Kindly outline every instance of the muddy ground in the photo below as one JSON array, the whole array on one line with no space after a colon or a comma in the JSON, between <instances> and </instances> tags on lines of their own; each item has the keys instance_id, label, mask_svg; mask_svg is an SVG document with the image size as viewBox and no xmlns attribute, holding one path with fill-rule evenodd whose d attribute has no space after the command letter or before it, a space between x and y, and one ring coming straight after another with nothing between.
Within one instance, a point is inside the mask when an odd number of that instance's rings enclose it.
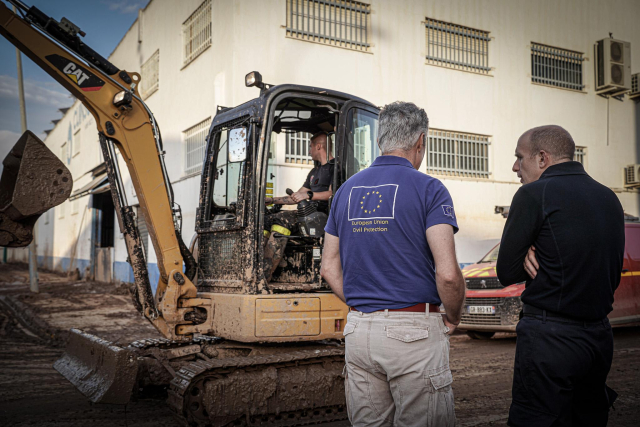
<instances>
[{"instance_id":1,"label":"muddy ground","mask_svg":"<svg viewBox=\"0 0 640 427\"><path fill-rule=\"evenodd\" d=\"M110 405L92 405L51 367L62 352L66 329L79 327L112 341L124 344L139 338L158 337L157 332L137 315L124 288L111 284L89 283L71 280L63 275L41 272L40 294L30 294L28 288L28 274L25 266L0 265L0 426L43 426L50 427L73 426L178 426L178 422L160 399L139 400L126 406ZM505 425L509 406L513 361L516 340L514 334L500 334L488 341L474 341L461 333L451 338L451 365L454 377L457 424L464 427ZM620 395L610 418L610 426L637 427L640 422L640 326L614 329L615 349L613 365L608 382Z\"/></svg>"}]
</instances>

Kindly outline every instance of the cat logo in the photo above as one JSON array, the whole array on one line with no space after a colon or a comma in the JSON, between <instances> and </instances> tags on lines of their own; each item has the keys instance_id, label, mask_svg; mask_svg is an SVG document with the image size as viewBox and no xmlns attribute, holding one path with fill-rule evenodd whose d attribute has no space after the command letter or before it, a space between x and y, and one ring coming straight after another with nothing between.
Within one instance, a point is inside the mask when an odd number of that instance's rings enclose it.
<instances>
[{"instance_id":1,"label":"cat logo","mask_svg":"<svg viewBox=\"0 0 640 427\"><path fill-rule=\"evenodd\" d=\"M73 62L69 62L62 71L78 85L81 86L84 81L90 77L76 66Z\"/></svg>"},{"instance_id":2,"label":"cat logo","mask_svg":"<svg viewBox=\"0 0 640 427\"><path fill-rule=\"evenodd\" d=\"M98 91L104 86L105 82L86 68L66 58L56 54L55 54L44 57L67 77L74 82L77 87L84 92L94 91Z\"/></svg>"}]
</instances>

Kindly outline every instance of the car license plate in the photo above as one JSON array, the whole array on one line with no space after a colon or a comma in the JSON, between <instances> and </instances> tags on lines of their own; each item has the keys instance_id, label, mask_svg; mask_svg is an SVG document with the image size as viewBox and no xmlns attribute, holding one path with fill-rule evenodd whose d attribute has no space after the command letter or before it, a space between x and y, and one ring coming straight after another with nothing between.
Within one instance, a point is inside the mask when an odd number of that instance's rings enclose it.
<instances>
[{"instance_id":1,"label":"car license plate","mask_svg":"<svg viewBox=\"0 0 640 427\"><path fill-rule=\"evenodd\" d=\"M495 306L467 306L467 312L470 314L495 314Z\"/></svg>"}]
</instances>

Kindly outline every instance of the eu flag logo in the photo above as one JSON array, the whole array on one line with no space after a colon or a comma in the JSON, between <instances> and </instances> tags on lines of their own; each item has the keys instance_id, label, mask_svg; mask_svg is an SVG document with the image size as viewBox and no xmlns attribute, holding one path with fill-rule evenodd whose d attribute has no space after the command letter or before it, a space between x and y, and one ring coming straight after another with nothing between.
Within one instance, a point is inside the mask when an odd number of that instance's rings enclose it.
<instances>
[{"instance_id":1,"label":"eu flag logo","mask_svg":"<svg viewBox=\"0 0 640 427\"><path fill-rule=\"evenodd\" d=\"M371 187L360 186L352 188L349 197L349 220L366 219L394 219L395 203L398 186L397 184L385 184Z\"/></svg>"}]
</instances>

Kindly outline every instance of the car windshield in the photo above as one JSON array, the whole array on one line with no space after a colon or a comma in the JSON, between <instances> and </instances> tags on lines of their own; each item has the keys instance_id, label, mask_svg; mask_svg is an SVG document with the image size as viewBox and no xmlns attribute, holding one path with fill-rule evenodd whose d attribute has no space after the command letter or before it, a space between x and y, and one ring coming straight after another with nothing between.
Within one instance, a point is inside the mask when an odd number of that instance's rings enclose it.
<instances>
[{"instance_id":1,"label":"car windshield","mask_svg":"<svg viewBox=\"0 0 640 427\"><path fill-rule=\"evenodd\" d=\"M480 263L484 263L497 262L498 254L500 246L501 245L498 245L492 249L480 262Z\"/></svg>"}]
</instances>

